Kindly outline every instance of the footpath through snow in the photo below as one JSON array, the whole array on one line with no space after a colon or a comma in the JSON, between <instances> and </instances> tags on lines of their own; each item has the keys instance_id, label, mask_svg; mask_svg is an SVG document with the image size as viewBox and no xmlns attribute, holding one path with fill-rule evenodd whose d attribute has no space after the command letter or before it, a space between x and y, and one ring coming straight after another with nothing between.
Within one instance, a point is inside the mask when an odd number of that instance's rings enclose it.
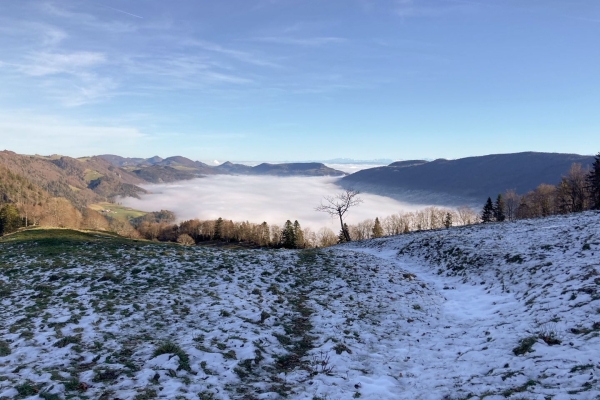
<instances>
[{"instance_id":1,"label":"footpath through snow","mask_svg":"<svg viewBox=\"0 0 600 400\"><path fill-rule=\"evenodd\" d=\"M577 215L413 233L315 250L232 250L158 245L90 235L67 241L32 239L0 241L0 400L9 399L199 399L203 400L268 399L344 400L355 398L380 400L529 399L600 399L600 213L589 212Z\"/></svg>"},{"instance_id":2,"label":"footpath through snow","mask_svg":"<svg viewBox=\"0 0 600 400\"><path fill-rule=\"evenodd\" d=\"M591 213L501 224L481 225L450 230L424 232L350 244L342 247L347 251L358 252L394 261L398 267L411 273L438 295L429 296L436 301L426 306L436 322L429 322L420 339L412 342L407 373L420 378L408 381L407 390L417 398L484 398L571 399L600 399L600 213Z\"/></svg>"},{"instance_id":3,"label":"footpath through snow","mask_svg":"<svg viewBox=\"0 0 600 400\"><path fill-rule=\"evenodd\" d=\"M408 343L405 360L405 377L403 386L405 398L424 399L440 399L452 392L449 388L466 393L474 393L469 390L481 386L505 386L501 383L505 374L494 374L493 371L511 368L504 361L514 346L514 339L524 329L530 328L521 324L505 323L511 314L525 314L524 307L510 294L495 294L487 293L482 286L463 283L460 279L433 274L425 267L417 261L398 260L396 252L392 250L380 251L370 248L361 248L357 247L350 250L364 253L395 262L398 268L414 275L414 279L426 285L431 292L427 300L421 307L430 318L425 326L421 325L414 339ZM400 346L407 345L399 341Z\"/></svg>"}]
</instances>

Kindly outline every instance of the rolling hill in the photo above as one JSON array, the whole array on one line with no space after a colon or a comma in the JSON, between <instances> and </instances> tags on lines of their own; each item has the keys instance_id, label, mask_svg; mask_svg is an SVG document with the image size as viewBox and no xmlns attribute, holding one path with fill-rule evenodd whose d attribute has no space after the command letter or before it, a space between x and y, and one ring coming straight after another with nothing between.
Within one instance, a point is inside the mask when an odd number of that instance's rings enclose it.
<instances>
[{"instance_id":1,"label":"rolling hill","mask_svg":"<svg viewBox=\"0 0 600 400\"><path fill-rule=\"evenodd\" d=\"M330 168L321 163L310 162L304 163L286 163L276 164L264 163L254 166L226 162L217 166L212 166L180 156L175 156L164 159L157 156L148 159L128 158L112 155L100 155L99 157L151 183L165 183L194 178L202 176L219 174L236 175L260 175L285 176L345 176L344 172Z\"/></svg>"},{"instance_id":2,"label":"rolling hill","mask_svg":"<svg viewBox=\"0 0 600 400\"><path fill-rule=\"evenodd\" d=\"M422 204L456 205L469 204L480 206L488 196L494 196L508 189L514 189L519 193L525 193L536 188L540 183L557 184L573 163L580 163L585 168L593 163L594 157L571 154L526 152L509 154L498 154L452 160L440 159L429 162L422 160L403 161L394 163L387 166L363 170L342 178L338 183L344 187L350 187L364 191L393 197L401 201Z\"/></svg>"},{"instance_id":3,"label":"rolling hill","mask_svg":"<svg viewBox=\"0 0 600 400\"><path fill-rule=\"evenodd\" d=\"M0 151L0 165L15 175L24 179L52 197L63 197L70 201L75 207L82 209L88 204L113 198L117 196L136 196L147 191L137 186L145 181L119 168L98 157L75 158L60 156L46 157L34 155L20 155L10 151Z\"/></svg>"}]
</instances>

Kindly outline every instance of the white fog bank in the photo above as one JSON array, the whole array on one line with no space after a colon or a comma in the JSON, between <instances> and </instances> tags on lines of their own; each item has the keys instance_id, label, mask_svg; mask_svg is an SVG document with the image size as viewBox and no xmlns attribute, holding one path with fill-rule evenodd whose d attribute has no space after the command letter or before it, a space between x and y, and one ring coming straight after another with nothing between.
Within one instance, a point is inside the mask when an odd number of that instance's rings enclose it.
<instances>
[{"instance_id":1,"label":"white fog bank","mask_svg":"<svg viewBox=\"0 0 600 400\"><path fill-rule=\"evenodd\" d=\"M298 220L302 226L317 229L326 226L335 230L339 230L339 222L330 218L327 214L315 211L324 196L338 194L341 190L334 182L339 178L321 177L232 176L220 175L169 184L145 185L143 187L153 193L144 196L140 199L126 198L119 200L123 205L144 211L157 211L163 209L172 210L180 220L195 219L204 220L222 218L237 221L245 221L283 225L287 219ZM353 224L368 218L382 217L403 211L413 211L426 206L402 203L390 198L365 193L360 196L365 202L349 210L346 222Z\"/></svg>"}]
</instances>

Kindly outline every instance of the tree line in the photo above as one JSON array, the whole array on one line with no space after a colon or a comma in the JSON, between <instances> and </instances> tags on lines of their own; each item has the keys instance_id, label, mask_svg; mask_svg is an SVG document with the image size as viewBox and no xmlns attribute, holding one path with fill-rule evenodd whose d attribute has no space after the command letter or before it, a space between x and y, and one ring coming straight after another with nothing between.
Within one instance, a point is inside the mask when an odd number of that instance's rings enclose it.
<instances>
[{"instance_id":1,"label":"tree line","mask_svg":"<svg viewBox=\"0 0 600 400\"><path fill-rule=\"evenodd\" d=\"M298 249L307 248L326 247L351 240L361 240L401 234L413 231L444 228L452 226L473 224L479 222L479 217L473 209L465 206L455 209L437 207L429 207L413 212L401 212L381 218L367 219L356 224L345 224L338 234L326 226L314 231L311 227L302 228L300 222L288 220L281 225L267 223L237 222L221 218L214 220L201 220L195 219L174 223L175 215L168 216L167 211L161 211L163 218L157 217L157 213L150 213L141 218L132 221L140 237L149 240L176 242L187 245L199 244L206 242L217 241L231 243L249 243L263 247Z\"/></svg>"},{"instance_id":2,"label":"tree line","mask_svg":"<svg viewBox=\"0 0 600 400\"><path fill-rule=\"evenodd\" d=\"M499 194L493 203L490 196L482 209L481 221L485 223L490 222L514 221L520 219L536 218L548 216L581 212L588 210L600 210L600 153L598 153L590 169L583 169L581 164L574 163L562 178L557 185L541 184L535 189L524 194L518 194L513 190L508 190L503 194Z\"/></svg>"}]
</instances>

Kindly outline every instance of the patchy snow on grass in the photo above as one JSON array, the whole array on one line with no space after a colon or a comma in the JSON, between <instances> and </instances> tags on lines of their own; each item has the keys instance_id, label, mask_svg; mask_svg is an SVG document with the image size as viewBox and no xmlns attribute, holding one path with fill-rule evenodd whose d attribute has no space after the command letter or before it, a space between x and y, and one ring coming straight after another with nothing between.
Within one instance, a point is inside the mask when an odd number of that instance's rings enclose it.
<instances>
[{"instance_id":1,"label":"patchy snow on grass","mask_svg":"<svg viewBox=\"0 0 600 400\"><path fill-rule=\"evenodd\" d=\"M90 235L78 241L6 240L0 243L0 398L179 399L507 399L598 399L600 393L600 213L590 212L578 215L414 233L316 250L236 250L162 245L139 242L117 242Z\"/></svg>"}]
</instances>

